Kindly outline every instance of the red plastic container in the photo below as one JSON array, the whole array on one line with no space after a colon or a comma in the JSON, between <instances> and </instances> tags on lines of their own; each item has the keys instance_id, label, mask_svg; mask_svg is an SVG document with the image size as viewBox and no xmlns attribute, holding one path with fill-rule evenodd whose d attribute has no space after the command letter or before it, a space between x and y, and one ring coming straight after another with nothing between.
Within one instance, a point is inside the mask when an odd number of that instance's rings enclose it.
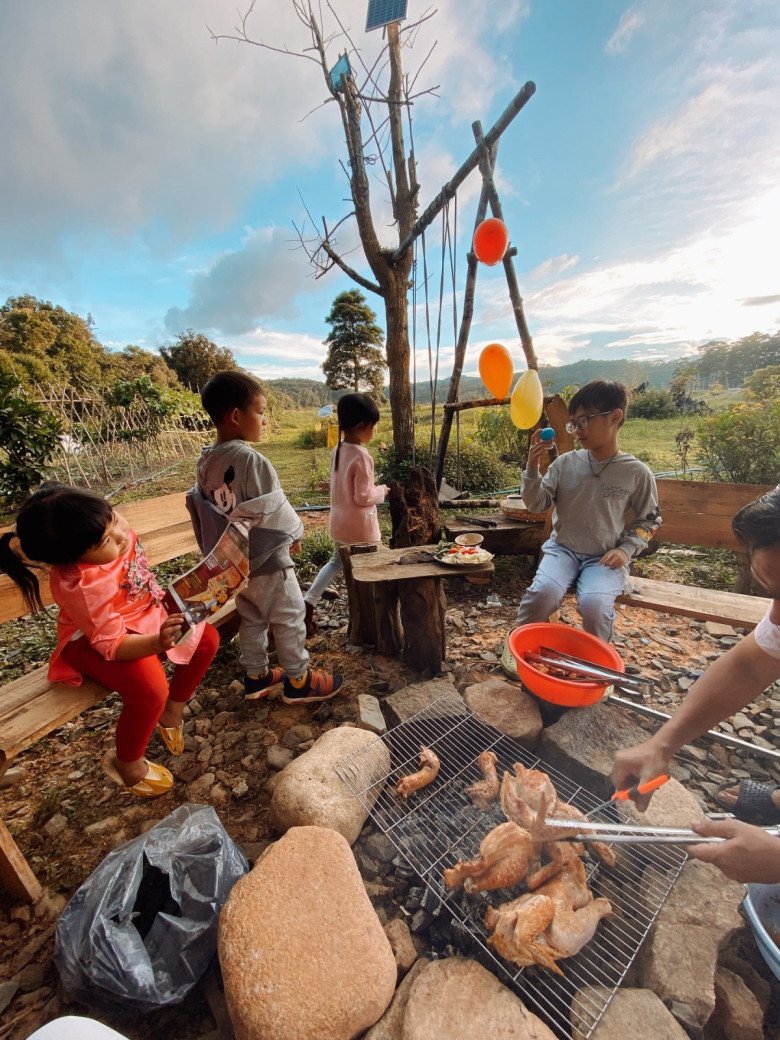
<instances>
[{"instance_id":1,"label":"red plastic container","mask_svg":"<svg viewBox=\"0 0 780 1040\"><path fill-rule=\"evenodd\" d=\"M533 623L516 628L509 634L508 643L510 651L517 662L518 675L526 687L540 698L552 703L569 707L582 707L598 702L611 684L607 682L571 682L542 672L526 661L523 655L528 651L540 653L542 647L547 647L620 672L625 671L622 659L612 647L595 636L565 625L548 623Z\"/></svg>"}]
</instances>

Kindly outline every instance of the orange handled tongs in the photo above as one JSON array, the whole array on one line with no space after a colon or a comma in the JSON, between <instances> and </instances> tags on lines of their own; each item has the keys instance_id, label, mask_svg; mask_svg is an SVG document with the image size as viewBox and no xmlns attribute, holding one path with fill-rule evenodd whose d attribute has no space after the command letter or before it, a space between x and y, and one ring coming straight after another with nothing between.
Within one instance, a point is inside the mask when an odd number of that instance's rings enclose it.
<instances>
[{"instance_id":1,"label":"orange handled tongs","mask_svg":"<svg viewBox=\"0 0 780 1040\"><path fill-rule=\"evenodd\" d=\"M667 774L662 774L642 784L635 785L630 788L614 792L611 797L586 813L584 817L589 818L598 812L606 808L615 802L622 801L633 800L638 796L653 792L665 784L671 777Z\"/></svg>"}]
</instances>

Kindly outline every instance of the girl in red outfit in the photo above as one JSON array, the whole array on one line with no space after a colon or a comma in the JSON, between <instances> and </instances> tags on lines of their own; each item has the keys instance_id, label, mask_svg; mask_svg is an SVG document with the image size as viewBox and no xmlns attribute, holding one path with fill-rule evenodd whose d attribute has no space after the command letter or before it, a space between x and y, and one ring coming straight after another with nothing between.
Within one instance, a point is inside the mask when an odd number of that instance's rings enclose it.
<instances>
[{"instance_id":1,"label":"girl in red outfit","mask_svg":"<svg viewBox=\"0 0 780 1040\"><path fill-rule=\"evenodd\" d=\"M15 532L0 537L0 567L17 583L32 611L43 609L38 584L30 560L49 564L52 596L59 608L57 645L50 661L48 680L80 685L84 675L119 693L123 703L116 731L116 754L109 752L101 763L109 777L141 797L157 797L172 788L174 778L164 766L146 761L145 752L155 727L167 749L176 756L183 752L183 708L202 679L220 643L216 630L205 622L193 629L188 638L176 645L183 632L182 615L168 615L160 603L164 594L148 567L146 555L137 535L108 502L91 492L51 483L32 495L18 513ZM159 655L163 654L177 666L169 686Z\"/></svg>"}]
</instances>

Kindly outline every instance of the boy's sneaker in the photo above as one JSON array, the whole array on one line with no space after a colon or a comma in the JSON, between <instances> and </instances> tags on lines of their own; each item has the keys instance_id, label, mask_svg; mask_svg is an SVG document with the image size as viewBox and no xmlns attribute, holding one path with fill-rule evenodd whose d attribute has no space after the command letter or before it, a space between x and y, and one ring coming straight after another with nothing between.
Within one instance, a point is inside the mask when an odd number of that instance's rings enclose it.
<instances>
[{"instance_id":1,"label":"boy's sneaker","mask_svg":"<svg viewBox=\"0 0 780 1040\"><path fill-rule=\"evenodd\" d=\"M294 680L285 675L281 699L285 704L310 703L325 701L335 696L343 683L343 677L337 674L333 675L324 672L308 669L306 675L299 680Z\"/></svg>"},{"instance_id":2,"label":"boy's sneaker","mask_svg":"<svg viewBox=\"0 0 780 1040\"><path fill-rule=\"evenodd\" d=\"M306 639L311 638L317 634L318 627L314 619L314 605L306 601L305 602L305 619Z\"/></svg>"},{"instance_id":3,"label":"boy's sneaker","mask_svg":"<svg viewBox=\"0 0 780 1040\"><path fill-rule=\"evenodd\" d=\"M244 681L244 691L245 699L250 700L257 700L268 696L271 687L281 682L285 677L285 673L281 667L271 666L264 676L256 678L246 675Z\"/></svg>"}]
</instances>

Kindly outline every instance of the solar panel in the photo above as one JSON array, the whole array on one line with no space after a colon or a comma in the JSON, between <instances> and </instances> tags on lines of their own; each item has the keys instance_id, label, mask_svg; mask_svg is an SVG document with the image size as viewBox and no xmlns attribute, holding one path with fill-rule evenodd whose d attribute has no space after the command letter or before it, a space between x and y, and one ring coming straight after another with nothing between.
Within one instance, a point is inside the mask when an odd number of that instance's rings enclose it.
<instances>
[{"instance_id":1,"label":"solar panel","mask_svg":"<svg viewBox=\"0 0 780 1040\"><path fill-rule=\"evenodd\" d=\"M369 0L366 28L367 32L406 18L408 0Z\"/></svg>"}]
</instances>

